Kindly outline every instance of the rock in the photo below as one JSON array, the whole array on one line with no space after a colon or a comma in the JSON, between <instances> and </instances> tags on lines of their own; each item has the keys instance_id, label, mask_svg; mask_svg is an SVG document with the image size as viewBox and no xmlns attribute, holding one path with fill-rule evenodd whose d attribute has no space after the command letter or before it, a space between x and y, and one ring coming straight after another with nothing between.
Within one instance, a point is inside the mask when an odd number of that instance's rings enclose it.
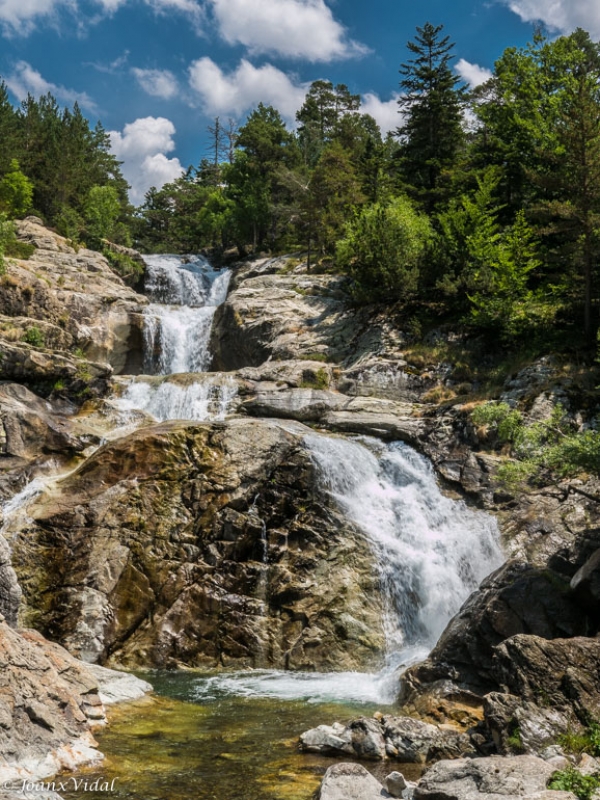
<instances>
[{"instance_id":1,"label":"rock","mask_svg":"<svg viewBox=\"0 0 600 800\"><path fill-rule=\"evenodd\" d=\"M375 719L362 718L351 722L350 727L352 739L352 747L357 757L370 760L381 760L385 758L386 754L386 742L382 733L381 725Z\"/></svg>"},{"instance_id":2,"label":"rock","mask_svg":"<svg viewBox=\"0 0 600 800\"><path fill-rule=\"evenodd\" d=\"M8 782L32 778L40 779L54 774L62 769L72 769L84 764L95 763L102 758L91 733L91 725L105 722L104 711L98 696L96 680L83 664L77 661L58 645L49 643L33 631L14 631L5 623L0 623L0 780L4 786ZM99 712L89 716L87 708L99 708Z\"/></svg>"},{"instance_id":3,"label":"rock","mask_svg":"<svg viewBox=\"0 0 600 800\"><path fill-rule=\"evenodd\" d=\"M499 683L503 684L513 694L532 703L543 704L577 718L585 725L590 718L600 718L600 640L581 637L566 639L547 640L537 636L517 635L506 640L496 648L493 669Z\"/></svg>"},{"instance_id":4,"label":"rock","mask_svg":"<svg viewBox=\"0 0 600 800\"><path fill-rule=\"evenodd\" d=\"M385 785L388 792L393 798L403 798L403 792L407 789L408 785L402 773L395 771L386 776Z\"/></svg>"},{"instance_id":5,"label":"rock","mask_svg":"<svg viewBox=\"0 0 600 800\"><path fill-rule=\"evenodd\" d=\"M570 585L578 602L587 610L591 613L597 615L600 610L600 548L593 553L593 554L577 572L572 579Z\"/></svg>"},{"instance_id":6,"label":"rock","mask_svg":"<svg viewBox=\"0 0 600 800\"><path fill-rule=\"evenodd\" d=\"M90 664L86 666L98 683L98 694L101 701L104 705L110 705L126 701L136 700L153 691L151 684L129 673L108 669L98 665Z\"/></svg>"},{"instance_id":7,"label":"rock","mask_svg":"<svg viewBox=\"0 0 600 800\"><path fill-rule=\"evenodd\" d=\"M371 549L365 537L324 501L314 463L302 440L310 430L298 423L240 418L216 424L174 422L145 427L100 448L82 466L28 506L29 519L11 542L14 566L23 589L22 624L32 624L59 640L75 655L89 662L109 661L110 666L224 666L343 670L377 666L384 646L380 600Z\"/></svg>"},{"instance_id":8,"label":"rock","mask_svg":"<svg viewBox=\"0 0 600 800\"><path fill-rule=\"evenodd\" d=\"M9 546L4 537L0 534L0 614L2 617L2 622L6 621L11 627L15 627L17 623L17 617L21 599L22 593L15 570L12 565L12 558Z\"/></svg>"},{"instance_id":9,"label":"rock","mask_svg":"<svg viewBox=\"0 0 600 800\"><path fill-rule=\"evenodd\" d=\"M482 695L502 689L502 680L493 666L495 648L505 640L517 634L526 633L549 639L586 635L590 631L591 623L571 597L568 583L564 578L547 569L537 569L519 561L510 561L485 580L477 591L473 593L447 627L426 662L408 670L403 676L402 702L413 702L416 696L431 689L438 681L451 680L457 687Z\"/></svg>"},{"instance_id":10,"label":"rock","mask_svg":"<svg viewBox=\"0 0 600 800\"><path fill-rule=\"evenodd\" d=\"M569 793L559 793L547 790L546 786L554 770L548 763L537 757L525 755L508 757L494 756L486 758L447 760L440 761L432 766L419 781L414 793L415 800L474 800L478 798L490 800L495 797L526 797L539 800L571 800L575 797Z\"/></svg>"},{"instance_id":11,"label":"rock","mask_svg":"<svg viewBox=\"0 0 600 800\"><path fill-rule=\"evenodd\" d=\"M429 763L440 759L451 758L473 753L473 748L468 736L464 734L441 730L437 726L408 717L399 717L385 716L383 720L383 732L388 756L405 763Z\"/></svg>"},{"instance_id":12,"label":"rock","mask_svg":"<svg viewBox=\"0 0 600 800\"><path fill-rule=\"evenodd\" d=\"M600 761L585 752L581 756L577 764L577 771L584 775L592 775L596 776L600 775Z\"/></svg>"},{"instance_id":13,"label":"rock","mask_svg":"<svg viewBox=\"0 0 600 800\"><path fill-rule=\"evenodd\" d=\"M498 693L491 693L485 697L484 715L487 726L491 732L498 751L502 754L523 753L541 754L556 742L557 737L568 730L570 723L569 717L555 708L540 706L513 695ZM538 702L543 698L537 698Z\"/></svg>"},{"instance_id":14,"label":"rock","mask_svg":"<svg viewBox=\"0 0 600 800\"><path fill-rule=\"evenodd\" d=\"M342 763L331 766L326 772L318 794L318 800L380 800L391 797L378 781L361 765L350 763Z\"/></svg>"},{"instance_id":15,"label":"rock","mask_svg":"<svg viewBox=\"0 0 600 800\"><path fill-rule=\"evenodd\" d=\"M311 752L323 754L336 754L341 753L354 755L354 749L352 745L352 733L349 727L335 722L332 726L321 725L304 733L300 736L300 745L301 749L307 752Z\"/></svg>"},{"instance_id":16,"label":"rock","mask_svg":"<svg viewBox=\"0 0 600 800\"><path fill-rule=\"evenodd\" d=\"M141 312L148 300L126 286L121 278L113 272L104 256L99 253L81 248L77 251L64 238L40 225L36 217L17 222L17 237L37 248L28 261L10 259L0 299L0 315L22 320L12 328L36 328L43 333L44 345L54 354L46 353L46 358L57 361L59 352L67 361L69 351L79 347L90 362L108 364L116 373L140 371L142 365L143 323ZM0 343L8 345L12 341L4 335L0 327ZM14 366L5 376L19 380ZM54 382L66 377L60 374L53 378Z\"/></svg>"}]
</instances>

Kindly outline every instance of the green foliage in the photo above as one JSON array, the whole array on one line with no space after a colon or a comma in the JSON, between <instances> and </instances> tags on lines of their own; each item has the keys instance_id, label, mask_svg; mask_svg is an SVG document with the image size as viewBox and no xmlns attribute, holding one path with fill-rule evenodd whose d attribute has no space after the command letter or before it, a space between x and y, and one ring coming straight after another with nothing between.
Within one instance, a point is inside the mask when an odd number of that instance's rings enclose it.
<instances>
[{"instance_id":1,"label":"green foliage","mask_svg":"<svg viewBox=\"0 0 600 800\"><path fill-rule=\"evenodd\" d=\"M552 776L548 784L548 788L553 790L573 792L580 800L590 800L594 794L600 787L600 778L595 775L584 775L573 767L568 767L567 769L556 771Z\"/></svg>"},{"instance_id":2,"label":"green foliage","mask_svg":"<svg viewBox=\"0 0 600 800\"><path fill-rule=\"evenodd\" d=\"M512 491L533 477L542 479L544 475L569 476L584 472L600 475L600 431L591 429L574 431L561 406L556 406L549 420L526 424L521 414L504 403L487 403L474 409L470 416L475 425L488 427L495 436L498 444L510 444L512 455L518 460L502 464L498 471L498 479ZM600 742L600 727L596 733Z\"/></svg>"},{"instance_id":3,"label":"green foliage","mask_svg":"<svg viewBox=\"0 0 600 800\"><path fill-rule=\"evenodd\" d=\"M97 240L106 239L111 239L121 210L117 189L113 186L108 185L104 186L95 186L90 189L84 209L84 215L86 223L86 228L90 236Z\"/></svg>"},{"instance_id":4,"label":"green foliage","mask_svg":"<svg viewBox=\"0 0 600 800\"><path fill-rule=\"evenodd\" d=\"M570 730L558 737L558 744L562 747L565 752L575 754L588 753L595 757L600 756L600 723L593 719L586 728L577 732Z\"/></svg>"},{"instance_id":5,"label":"green foliage","mask_svg":"<svg viewBox=\"0 0 600 800\"><path fill-rule=\"evenodd\" d=\"M324 368L318 369L313 378L305 380L300 383L300 388L308 388L320 390L325 390L329 388L329 376L327 372Z\"/></svg>"},{"instance_id":6,"label":"green foliage","mask_svg":"<svg viewBox=\"0 0 600 800\"><path fill-rule=\"evenodd\" d=\"M33 326L28 328L22 338L22 341L33 346L41 348L45 346L45 337L43 331L37 326Z\"/></svg>"},{"instance_id":7,"label":"green foliage","mask_svg":"<svg viewBox=\"0 0 600 800\"><path fill-rule=\"evenodd\" d=\"M19 163L16 159L12 159L10 163L9 169L0 180L0 212L6 213L9 218L21 217L31 208L33 193L33 184L20 169Z\"/></svg>"},{"instance_id":8,"label":"green foliage","mask_svg":"<svg viewBox=\"0 0 600 800\"><path fill-rule=\"evenodd\" d=\"M122 277L126 279L141 277L144 272L144 266L126 253L122 253L106 248L102 251L112 268Z\"/></svg>"},{"instance_id":9,"label":"green foliage","mask_svg":"<svg viewBox=\"0 0 600 800\"><path fill-rule=\"evenodd\" d=\"M401 139L400 158L402 176L411 189L416 199L420 200L428 211L432 211L444 198L443 176L452 167L463 144L462 110L464 95L458 84L460 80L451 68L453 45L447 36L441 36L443 25L435 26L428 22L422 27L418 27L414 41L409 42L407 46L413 58L401 65L401 93L398 103L403 114L403 123L399 131Z\"/></svg>"},{"instance_id":10,"label":"green foliage","mask_svg":"<svg viewBox=\"0 0 600 800\"><path fill-rule=\"evenodd\" d=\"M476 407L471 414L472 421L478 426L486 426L497 435L499 442L514 442L521 435L523 428L523 418L519 411L511 409L509 405L505 403L495 403L491 402Z\"/></svg>"},{"instance_id":11,"label":"green foliage","mask_svg":"<svg viewBox=\"0 0 600 800\"><path fill-rule=\"evenodd\" d=\"M0 213L0 275L6 274L6 267L5 256L9 247L15 238L14 224L8 220L5 214Z\"/></svg>"},{"instance_id":12,"label":"green foliage","mask_svg":"<svg viewBox=\"0 0 600 800\"><path fill-rule=\"evenodd\" d=\"M354 294L360 299L367 300L379 299L390 300L404 299L415 294L419 283L420 268L427 254L433 238L433 232L427 217L417 212L407 198L399 197L385 205L375 204L366 208L346 229L346 236L337 245L336 264L354 280Z\"/></svg>"}]
</instances>

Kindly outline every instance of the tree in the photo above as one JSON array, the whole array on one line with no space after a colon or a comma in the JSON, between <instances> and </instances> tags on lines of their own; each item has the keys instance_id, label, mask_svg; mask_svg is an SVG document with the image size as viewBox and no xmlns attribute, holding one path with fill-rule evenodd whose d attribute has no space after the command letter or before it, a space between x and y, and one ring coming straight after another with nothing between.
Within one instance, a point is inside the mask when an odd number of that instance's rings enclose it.
<instances>
[{"instance_id":1,"label":"tree","mask_svg":"<svg viewBox=\"0 0 600 800\"><path fill-rule=\"evenodd\" d=\"M354 293L360 300L376 300L393 301L410 298L417 292L421 266L433 240L433 230L427 216L418 212L407 197L397 197L387 204L377 203L365 208L357 218L347 226L346 235L337 245L336 264L354 279Z\"/></svg>"},{"instance_id":2,"label":"tree","mask_svg":"<svg viewBox=\"0 0 600 800\"><path fill-rule=\"evenodd\" d=\"M422 27L417 27L415 41L408 42L408 49L415 57L400 66L402 95L398 101L399 109L403 116L402 124L398 131L401 140L400 159L402 177L410 188L410 194L430 212L444 200L445 194L442 184L444 173L453 166L465 140L462 125L462 108L464 104L464 91L460 86L460 79L453 74L450 66L453 45L447 36L440 38L443 25L435 27L429 22Z\"/></svg>"},{"instance_id":3,"label":"tree","mask_svg":"<svg viewBox=\"0 0 600 800\"><path fill-rule=\"evenodd\" d=\"M89 234L96 239L111 239L120 211L120 205L117 190L112 186L93 186L89 193L85 209L85 217Z\"/></svg>"},{"instance_id":4,"label":"tree","mask_svg":"<svg viewBox=\"0 0 600 800\"><path fill-rule=\"evenodd\" d=\"M315 166L325 146L333 141L340 133L340 126L343 120L349 122L356 116L360 106L360 95L350 93L347 86L343 84L333 85L329 80L317 80L311 84L302 107L296 114L296 118L299 123L298 132L298 140L305 164L311 168Z\"/></svg>"},{"instance_id":5,"label":"tree","mask_svg":"<svg viewBox=\"0 0 600 800\"><path fill-rule=\"evenodd\" d=\"M9 218L20 217L24 215L31 207L33 192L33 186L31 182L20 169L19 163L16 159L12 159L10 163L9 170L0 181L0 211L6 214Z\"/></svg>"}]
</instances>

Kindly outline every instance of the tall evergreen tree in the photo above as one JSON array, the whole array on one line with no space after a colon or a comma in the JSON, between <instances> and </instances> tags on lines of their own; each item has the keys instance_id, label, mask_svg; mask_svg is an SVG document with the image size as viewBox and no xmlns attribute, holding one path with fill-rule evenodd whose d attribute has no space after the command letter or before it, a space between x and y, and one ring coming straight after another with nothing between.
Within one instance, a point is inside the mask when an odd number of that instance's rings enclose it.
<instances>
[{"instance_id":1,"label":"tall evergreen tree","mask_svg":"<svg viewBox=\"0 0 600 800\"><path fill-rule=\"evenodd\" d=\"M403 118L398 134L401 138L401 174L414 196L428 211L432 211L444 198L442 183L443 173L452 167L463 145L462 110L464 102L464 91L460 85L460 79L454 75L450 66L453 45L447 36L440 36L443 26L434 26L428 22L422 27L417 27L417 34L414 41L408 42L408 49L415 56L400 67L402 93L398 102Z\"/></svg>"}]
</instances>

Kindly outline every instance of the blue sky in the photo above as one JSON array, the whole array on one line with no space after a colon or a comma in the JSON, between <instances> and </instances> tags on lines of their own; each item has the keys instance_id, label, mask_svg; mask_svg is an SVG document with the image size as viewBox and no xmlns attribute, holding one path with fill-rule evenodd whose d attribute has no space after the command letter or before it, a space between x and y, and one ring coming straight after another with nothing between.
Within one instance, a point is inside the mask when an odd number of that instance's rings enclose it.
<instances>
[{"instance_id":1,"label":"blue sky","mask_svg":"<svg viewBox=\"0 0 600 800\"><path fill-rule=\"evenodd\" d=\"M123 163L123 171L132 186L132 201L140 203L149 185L162 185L208 153L207 127L217 114L223 122L242 119L259 101L276 106L291 126L309 83L320 78L345 83L363 98L364 110L374 115L385 131L398 125L396 105L399 64L407 58L406 42L414 36L416 25L442 24L455 43L457 70L468 83L481 82L505 47L529 42L535 24L540 22L556 35L582 26L600 40L600 0L393 0L0 0L0 74L7 83L15 104L29 92L35 95L51 91L64 106L77 100L93 123L99 118L111 135L113 150Z\"/></svg>"}]
</instances>

